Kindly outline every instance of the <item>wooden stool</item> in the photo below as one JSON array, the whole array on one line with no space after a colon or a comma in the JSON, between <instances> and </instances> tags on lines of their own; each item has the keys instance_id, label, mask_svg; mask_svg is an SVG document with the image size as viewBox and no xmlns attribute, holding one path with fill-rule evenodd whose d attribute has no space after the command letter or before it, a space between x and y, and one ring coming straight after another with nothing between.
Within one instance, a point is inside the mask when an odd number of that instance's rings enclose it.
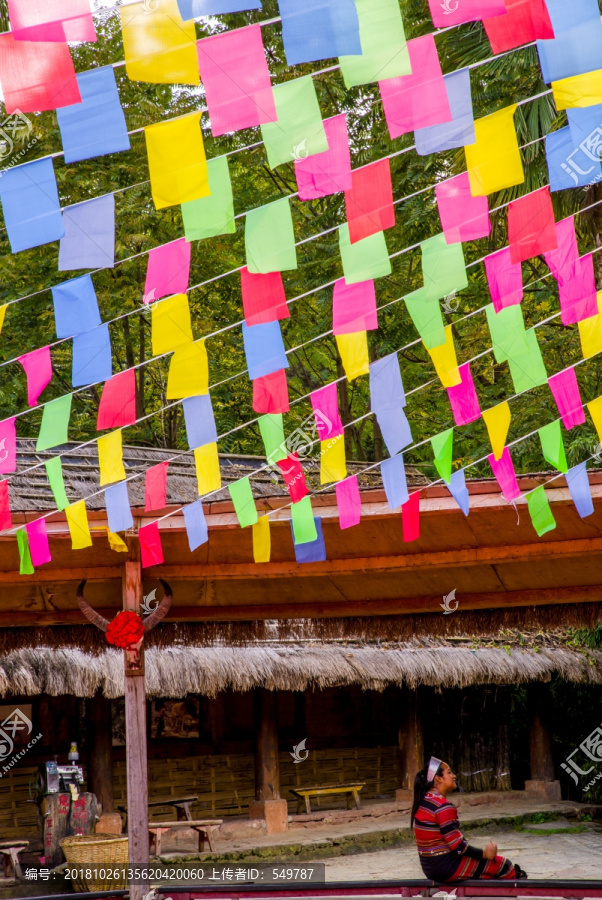
<instances>
[{"instance_id":1,"label":"wooden stool","mask_svg":"<svg viewBox=\"0 0 602 900\"><path fill-rule=\"evenodd\" d=\"M215 850L214 844L212 838L212 830L219 827L224 820L181 820L183 821L155 822L150 822L148 826L149 836L149 851L151 855L160 856L162 851L161 846L163 834L173 829L190 828L197 832L198 836L198 849L201 853L205 848L205 842L207 842L211 851Z\"/></svg>"},{"instance_id":2,"label":"wooden stool","mask_svg":"<svg viewBox=\"0 0 602 900\"><path fill-rule=\"evenodd\" d=\"M23 877L19 856L20 852L28 848L30 841L7 841L0 843L0 852L3 857L3 863L4 877L9 878L12 870L14 877L19 878Z\"/></svg>"}]
</instances>

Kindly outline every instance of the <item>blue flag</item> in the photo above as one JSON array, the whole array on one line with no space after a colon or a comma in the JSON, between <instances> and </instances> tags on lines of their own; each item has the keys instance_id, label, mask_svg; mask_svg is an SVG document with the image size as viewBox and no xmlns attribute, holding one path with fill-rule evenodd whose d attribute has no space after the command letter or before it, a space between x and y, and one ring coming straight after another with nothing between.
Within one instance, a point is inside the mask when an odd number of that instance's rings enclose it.
<instances>
[{"instance_id":1,"label":"blue flag","mask_svg":"<svg viewBox=\"0 0 602 900\"><path fill-rule=\"evenodd\" d=\"M0 193L5 223L10 244L13 253L39 246L63 238L64 228L52 159L41 159L12 168L0 173Z\"/></svg>"},{"instance_id":2,"label":"blue flag","mask_svg":"<svg viewBox=\"0 0 602 900\"><path fill-rule=\"evenodd\" d=\"M202 504L202 500L200 499L193 503L183 507L185 523L189 545L191 552L208 541L208 529Z\"/></svg>"},{"instance_id":3,"label":"blue flag","mask_svg":"<svg viewBox=\"0 0 602 900\"><path fill-rule=\"evenodd\" d=\"M354 0L279 0L279 8L282 21L282 37L288 66L347 55L362 55L362 49L359 32L359 20Z\"/></svg>"},{"instance_id":4,"label":"blue flag","mask_svg":"<svg viewBox=\"0 0 602 900\"><path fill-rule=\"evenodd\" d=\"M297 564L325 561L327 559L321 519L320 517L314 517L314 519L317 535L317 539L306 543L298 544L294 544L294 532L291 520L291 531L293 539L294 549Z\"/></svg>"},{"instance_id":5,"label":"blue flag","mask_svg":"<svg viewBox=\"0 0 602 900\"><path fill-rule=\"evenodd\" d=\"M288 367L288 361L285 350L279 322L277 320L268 323L249 326L243 321L242 330L245 354L249 376L251 380L264 376Z\"/></svg>"},{"instance_id":6,"label":"blue flag","mask_svg":"<svg viewBox=\"0 0 602 900\"><path fill-rule=\"evenodd\" d=\"M444 81L453 121L414 130L416 153L422 156L461 147L475 143L476 138L471 93L470 78L470 72L467 68L444 76Z\"/></svg>"},{"instance_id":7,"label":"blue flag","mask_svg":"<svg viewBox=\"0 0 602 900\"><path fill-rule=\"evenodd\" d=\"M452 473L450 481L447 485L452 495L466 517L469 513L469 493L465 481L465 472L463 468Z\"/></svg>"},{"instance_id":8,"label":"blue flag","mask_svg":"<svg viewBox=\"0 0 602 900\"><path fill-rule=\"evenodd\" d=\"M260 9L261 5L260 0L177 0L181 18L186 21L194 18L232 13L249 10Z\"/></svg>"},{"instance_id":9,"label":"blue flag","mask_svg":"<svg viewBox=\"0 0 602 900\"><path fill-rule=\"evenodd\" d=\"M112 268L114 264L115 224L115 205L114 194L110 193L63 209L63 218L65 234L60 243L58 271L67 271L82 269Z\"/></svg>"},{"instance_id":10,"label":"blue flag","mask_svg":"<svg viewBox=\"0 0 602 900\"><path fill-rule=\"evenodd\" d=\"M583 518L590 515L594 512L594 508L586 465L585 461L568 470L566 476L566 481L573 501L580 517Z\"/></svg>"},{"instance_id":11,"label":"blue flag","mask_svg":"<svg viewBox=\"0 0 602 900\"><path fill-rule=\"evenodd\" d=\"M52 289L55 320L56 335L58 339L66 338L95 328L101 324L101 319L95 290L90 275L84 275L56 285Z\"/></svg>"},{"instance_id":12,"label":"blue flag","mask_svg":"<svg viewBox=\"0 0 602 900\"><path fill-rule=\"evenodd\" d=\"M112 66L105 66L76 74L82 102L57 109L56 112L63 145L65 164L130 149L130 141Z\"/></svg>"},{"instance_id":13,"label":"blue flag","mask_svg":"<svg viewBox=\"0 0 602 900\"><path fill-rule=\"evenodd\" d=\"M112 375L111 344L108 325L104 324L99 327L76 335L73 340L72 383L73 387L83 386L108 380Z\"/></svg>"},{"instance_id":14,"label":"blue flag","mask_svg":"<svg viewBox=\"0 0 602 900\"><path fill-rule=\"evenodd\" d=\"M187 437L189 448L194 449L218 441L218 438L210 394L188 397L183 400L183 406Z\"/></svg>"},{"instance_id":15,"label":"blue flag","mask_svg":"<svg viewBox=\"0 0 602 900\"><path fill-rule=\"evenodd\" d=\"M127 530L133 527L133 517L131 511L126 480L113 485L105 490L105 498L109 530L115 533Z\"/></svg>"},{"instance_id":16,"label":"blue flag","mask_svg":"<svg viewBox=\"0 0 602 900\"><path fill-rule=\"evenodd\" d=\"M602 180L602 164L599 158L595 160L591 159L579 146L574 144L570 127L566 126L546 136L545 143L546 159L548 167L550 186L552 192L570 188L581 187L596 183Z\"/></svg>"},{"instance_id":17,"label":"blue flag","mask_svg":"<svg viewBox=\"0 0 602 900\"><path fill-rule=\"evenodd\" d=\"M409 498L403 455L399 454L381 462L381 473L388 504L391 510L397 509L406 503Z\"/></svg>"}]
</instances>

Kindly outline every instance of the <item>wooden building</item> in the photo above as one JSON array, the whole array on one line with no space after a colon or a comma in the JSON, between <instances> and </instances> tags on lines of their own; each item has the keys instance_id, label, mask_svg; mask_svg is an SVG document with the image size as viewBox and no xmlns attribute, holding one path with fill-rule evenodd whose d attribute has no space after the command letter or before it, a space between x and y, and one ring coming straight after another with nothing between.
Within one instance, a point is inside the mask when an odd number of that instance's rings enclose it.
<instances>
[{"instance_id":1,"label":"wooden building","mask_svg":"<svg viewBox=\"0 0 602 900\"><path fill-rule=\"evenodd\" d=\"M0 835L23 836L35 828L35 808L26 802L29 778L38 760L66 755L72 739L83 744L89 785L108 810L126 800L125 750L119 739L119 716L126 683L122 652L108 646L102 633L87 624L76 602L76 584L86 578L86 599L108 619L158 586L159 576L171 584L174 602L168 616L146 639L147 738L150 797L190 790L199 796L198 815L264 815L274 831L286 827L286 814L294 811L289 787L309 782L366 780L365 798L388 797L409 789L427 751L449 757L466 790L507 790L526 786L545 796L560 796L547 716L546 684L554 677L587 686L598 703L602 692L602 653L571 644L569 630L601 622L602 472L590 474L596 512L584 521L578 517L563 481L556 481L552 506L559 527L539 540L523 505L508 506L493 479L470 482L471 512L466 519L444 487L424 488L421 495L421 536L415 543L403 544L399 512L391 512L376 476L361 476L362 523L344 532L339 529L334 492L322 491L311 499L322 520L328 559L322 563L296 564L286 495L266 472L252 480L260 511L271 510L272 558L268 564L254 564L250 530L240 530L226 491L206 507L210 541L191 554L180 512L162 522L163 566L140 570L135 534L127 535L128 553L114 552L107 541L106 513L96 497L89 504L94 547L73 552L63 515L56 513L48 519L53 560L30 576L19 576L15 536L0 539L0 691L3 706L31 704L34 723L43 738L0 781ZM46 455L21 441L20 467L40 463L40 469L10 482L15 524L53 508L42 465ZM97 490L98 474L93 448L79 448L62 459L68 493L75 499ZM197 498L195 476L188 455L169 465L168 498L173 508ZM517 684L528 688L530 735L513 732L510 706ZM124 454L128 475L174 454L130 447ZM261 459L222 457L223 484L258 470ZM187 701L181 712L188 724L177 737L165 735L165 699ZM142 511L142 478L130 483L130 493L136 528L153 519ZM290 752L305 737L310 756L303 766L295 765ZM455 589L458 610L444 616L441 600ZM543 475L520 478L523 491L544 480Z\"/></svg>"}]
</instances>

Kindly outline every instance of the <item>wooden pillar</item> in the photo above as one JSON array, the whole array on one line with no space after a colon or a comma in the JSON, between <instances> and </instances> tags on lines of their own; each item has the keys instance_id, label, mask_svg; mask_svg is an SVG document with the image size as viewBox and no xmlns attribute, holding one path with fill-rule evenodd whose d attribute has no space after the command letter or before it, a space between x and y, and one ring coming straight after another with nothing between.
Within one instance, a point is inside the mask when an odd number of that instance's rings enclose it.
<instances>
[{"instance_id":1,"label":"wooden pillar","mask_svg":"<svg viewBox=\"0 0 602 900\"><path fill-rule=\"evenodd\" d=\"M560 784L555 779L550 722L549 697L549 691L545 684L534 683L529 685L527 689L529 720L529 739L530 769L531 779L525 783L525 790L549 800L561 799Z\"/></svg>"},{"instance_id":2,"label":"wooden pillar","mask_svg":"<svg viewBox=\"0 0 602 900\"><path fill-rule=\"evenodd\" d=\"M111 701L99 691L91 698L86 701L87 738L86 742L87 750L87 783L88 791L95 794L102 808L103 815L114 813L113 767L111 709Z\"/></svg>"},{"instance_id":3,"label":"wooden pillar","mask_svg":"<svg viewBox=\"0 0 602 900\"><path fill-rule=\"evenodd\" d=\"M424 766L424 748L422 716L419 707L417 689L404 689L402 693L402 704L401 721L399 729L399 745L401 760L401 789L396 791L396 799L404 801L413 798L414 780L416 775Z\"/></svg>"},{"instance_id":4,"label":"wooden pillar","mask_svg":"<svg viewBox=\"0 0 602 900\"><path fill-rule=\"evenodd\" d=\"M279 764L279 755L277 725L276 693L262 688L254 691L255 755L255 799L250 805L249 813L251 818L263 818L266 822L267 833L281 833L287 830L288 814L286 800L280 799Z\"/></svg>"},{"instance_id":5,"label":"wooden pillar","mask_svg":"<svg viewBox=\"0 0 602 900\"><path fill-rule=\"evenodd\" d=\"M146 699L144 669L144 647L140 652L140 667L138 671L129 669L127 655L124 651L125 671L126 764L127 768L127 790L129 857L130 868L149 868L148 814L147 736L146 719ZM123 580L123 608L138 612L142 596L141 564L137 559L126 559ZM129 900L142 900L150 892L150 884L129 884Z\"/></svg>"}]
</instances>

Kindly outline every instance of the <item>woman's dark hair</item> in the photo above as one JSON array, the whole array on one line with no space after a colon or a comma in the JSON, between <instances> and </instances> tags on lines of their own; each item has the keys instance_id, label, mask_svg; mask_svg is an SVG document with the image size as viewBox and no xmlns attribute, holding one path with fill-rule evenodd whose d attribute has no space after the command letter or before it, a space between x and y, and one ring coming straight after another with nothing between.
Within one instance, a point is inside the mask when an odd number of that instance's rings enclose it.
<instances>
[{"instance_id":1,"label":"woman's dark hair","mask_svg":"<svg viewBox=\"0 0 602 900\"><path fill-rule=\"evenodd\" d=\"M434 781L427 781L428 767L425 767L417 773L414 783L414 796L411 814L411 827L413 827L416 813L424 798L427 792L433 787ZM441 762L436 772L434 777L442 776L445 763Z\"/></svg>"}]
</instances>

